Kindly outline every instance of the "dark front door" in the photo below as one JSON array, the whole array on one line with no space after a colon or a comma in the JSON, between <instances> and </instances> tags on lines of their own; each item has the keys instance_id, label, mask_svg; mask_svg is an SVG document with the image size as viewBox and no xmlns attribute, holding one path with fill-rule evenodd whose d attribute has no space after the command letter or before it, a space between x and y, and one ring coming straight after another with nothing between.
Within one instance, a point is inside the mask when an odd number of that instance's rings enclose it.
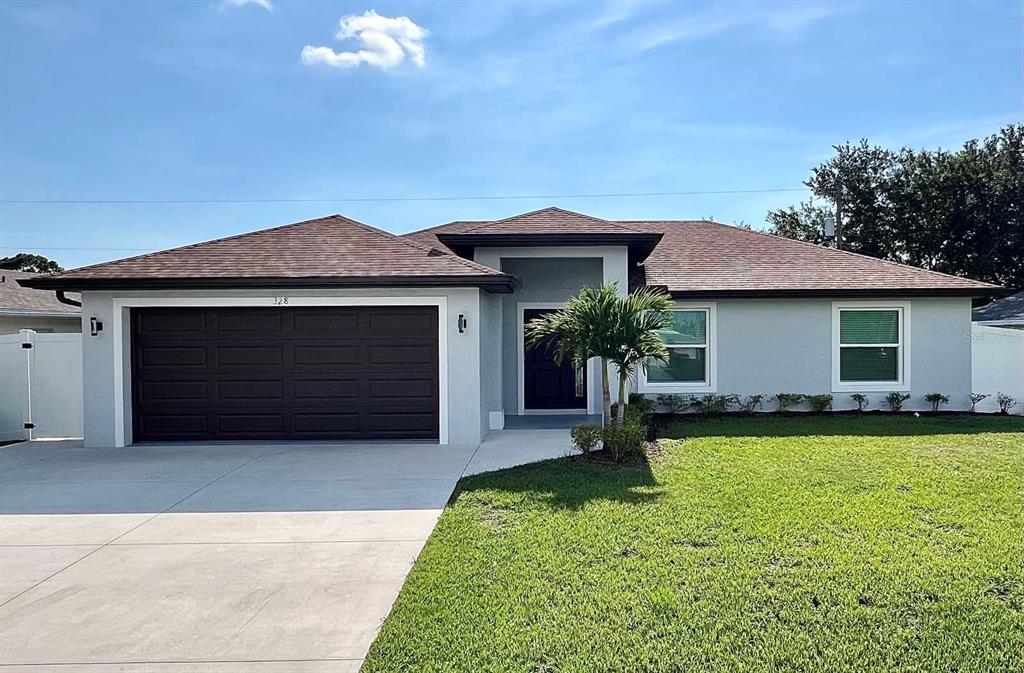
<instances>
[{"instance_id":1,"label":"dark front door","mask_svg":"<svg viewBox=\"0 0 1024 673\"><path fill-rule=\"evenodd\" d=\"M578 372L567 357L560 365L554 360L555 344L553 340L534 348L526 347L524 354L524 406L526 410L561 409L586 410L586 366ZM524 324L549 312L549 309L525 309L524 314Z\"/></svg>"},{"instance_id":2,"label":"dark front door","mask_svg":"<svg viewBox=\"0 0 1024 673\"><path fill-rule=\"evenodd\" d=\"M132 309L132 394L134 440L186 440L400 438L438 439L439 426L438 308L417 306L372 306L364 307L232 308L186 308Z\"/></svg>"}]
</instances>

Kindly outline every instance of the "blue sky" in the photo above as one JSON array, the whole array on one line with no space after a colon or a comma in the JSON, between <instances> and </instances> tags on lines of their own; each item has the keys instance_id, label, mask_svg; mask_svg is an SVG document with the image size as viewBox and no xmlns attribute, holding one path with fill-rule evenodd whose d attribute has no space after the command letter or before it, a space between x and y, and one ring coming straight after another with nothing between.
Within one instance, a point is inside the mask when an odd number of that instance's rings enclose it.
<instances>
[{"instance_id":1,"label":"blue sky","mask_svg":"<svg viewBox=\"0 0 1024 673\"><path fill-rule=\"evenodd\" d=\"M592 2L481 3L288 1L96 2L0 4L0 200L316 199L662 192L799 188L813 166L829 157L832 144L864 137L888 146L952 147L1022 118L1022 3L1018 2ZM763 226L766 210L803 199L802 192L729 195L446 201L208 204L0 204L0 254L31 250L75 266L338 212L398 233L454 220L501 217L554 204L607 218L707 218Z\"/></svg>"}]
</instances>

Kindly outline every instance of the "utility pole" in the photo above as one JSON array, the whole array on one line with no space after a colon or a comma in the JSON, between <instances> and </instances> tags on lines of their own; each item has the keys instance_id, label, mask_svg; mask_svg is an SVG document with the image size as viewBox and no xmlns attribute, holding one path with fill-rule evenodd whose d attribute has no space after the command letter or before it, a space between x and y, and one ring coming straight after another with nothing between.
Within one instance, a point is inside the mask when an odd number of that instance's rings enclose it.
<instances>
[{"instance_id":1,"label":"utility pole","mask_svg":"<svg viewBox=\"0 0 1024 673\"><path fill-rule=\"evenodd\" d=\"M837 181L835 189L835 233L836 249L842 249L843 242L842 233L842 213L841 190L840 183Z\"/></svg>"}]
</instances>

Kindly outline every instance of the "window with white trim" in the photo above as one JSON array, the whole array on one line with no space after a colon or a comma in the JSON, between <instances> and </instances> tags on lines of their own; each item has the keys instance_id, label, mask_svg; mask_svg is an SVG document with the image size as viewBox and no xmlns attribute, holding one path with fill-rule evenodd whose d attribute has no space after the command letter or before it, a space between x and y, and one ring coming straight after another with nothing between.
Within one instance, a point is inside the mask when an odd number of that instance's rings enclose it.
<instances>
[{"instance_id":1,"label":"window with white trim","mask_svg":"<svg viewBox=\"0 0 1024 673\"><path fill-rule=\"evenodd\" d=\"M841 386L852 387L879 385L893 387L901 385L905 382L905 357L906 353L905 334L905 308L901 306L841 306L837 306L835 354L837 358L835 383Z\"/></svg>"},{"instance_id":2,"label":"window with white trim","mask_svg":"<svg viewBox=\"0 0 1024 673\"><path fill-rule=\"evenodd\" d=\"M668 363L649 359L640 381L643 388L656 390L687 389L710 389L713 384L713 327L714 315L712 306L679 306L670 311L672 318L671 324L658 332L668 352Z\"/></svg>"}]
</instances>

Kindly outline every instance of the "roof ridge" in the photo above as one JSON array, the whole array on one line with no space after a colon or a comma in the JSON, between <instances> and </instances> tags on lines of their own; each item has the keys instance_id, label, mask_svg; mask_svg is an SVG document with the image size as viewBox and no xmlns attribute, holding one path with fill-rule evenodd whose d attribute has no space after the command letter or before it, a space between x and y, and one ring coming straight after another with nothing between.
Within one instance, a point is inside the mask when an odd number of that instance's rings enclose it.
<instances>
[{"instance_id":1,"label":"roof ridge","mask_svg":"<svg viewBox=\"0 0 1024 673\"><path fill-rule=\"evenodd\" d=\"M341 216L337 214L329 215L267 228L194 243L155 251L138 255L93 264L66 270L52 274L42 274L48 277L57 278L69 273L82 271L111 264L143 259L167 253L190 249L209 244L218 243L299 226L336 218Z\"/></svg>"},{"instance_id":2,"label":"roof ridge","mask_svg":"<svg viewBox=\"0 0 1024 673\"><path fill-rule=\"evenodd\" d=\"M807 247L811 247L819 251L834 252L860 259L864 259L917 272L921 272L973 283L990 287L997 288L1001 286L985 282L932 270L881 258L836 248L831 248L806 241L786 237L759 230L742 228L710 220L695 220L694 223L701 224L710 224L715 226L728 228L746 234L752 234L769 238L797 244Z\"/></svg>"},{"instance_id":3,"label":"roof ridge","mask_svg":"<svg viewBox=\"0 0 1024 673\"><path fill-rule=\"evenodd\" d=\"M583 213L566 209L559 206L548 206L538 209L495 220L481 222L477 225L469 228L459 233L468 233L487 226L521 218L533 215L547 211L556 211L585 218L594 221L619 227L631 233L639 233L618 222L601 218Z\"/></svg>"},{"instance_id":4,"label":"roof ridge","mask_svg":"<svg viewBox=\"0 0 1024 673\"><path fill-rule=\"evenodd\" d=\"M487 224L491 221L475 220L454 220L445 223L426 228L403 233L401 234L396 234L400 237L412 236L433 231L461 223L470 223L475 225L480 224Z\"/></svg>"},{"instance_id":5,"label":"roof ridge","mask_svg":"<svg viewBox=\"0 0 1024 673\"><path fill-rule=\"evenodd\" d=\"M341 215L337 214L331 217L340 218L348 222L387 239L402 243L408 246L425 253L429 253L434 247L425 245L403 237ZM468 268L479 271L483 270L489 273L502 273L489 267L463 258L456 255L446 253L445 255L449 260L460 263Z\"/></svg>"}]
</instances>

